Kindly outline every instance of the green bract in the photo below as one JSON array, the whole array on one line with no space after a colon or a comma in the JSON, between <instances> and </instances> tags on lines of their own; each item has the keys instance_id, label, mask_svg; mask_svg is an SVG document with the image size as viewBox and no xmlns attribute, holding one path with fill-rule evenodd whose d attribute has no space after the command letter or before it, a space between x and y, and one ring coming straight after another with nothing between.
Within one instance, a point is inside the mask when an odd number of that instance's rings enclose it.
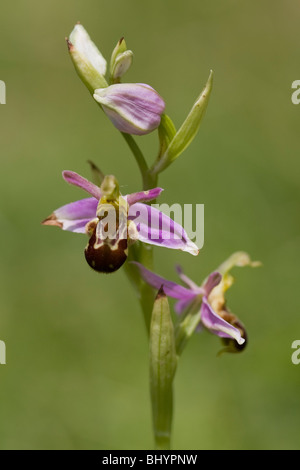
<instances>
[{"instance_id":1,"label":"green bract","mask_svg":"<svg viewBox=\"0 0 300 470\"><path fill-rule=\"evenodd\" d=\"M176 370L177 362L175 343L174 329L167 298L162 287L157 296L154 305L151 322L150 333L150 385L152 404L154 432L157 448L162 449L167 449L169 445L171 431L173 402L172 397L173 378Z\"/></svg>"},{"instance_id":2,"label":"green bract","mask_svg":"<svg viewBox=\"0 0 300 470\"><path fill-rule=\"evenodd\" d=\"M159 157L152 169L152 173L158 174L167 168L192 142L198 132L200 125L208 104L213 82L213 72L211 71L210 75L205 87L196 101L186 119L180 128L176 133L163 153L160 153ZM170 121L164 123L165 127L165 131L167 134L167 129L170 128Z\"/></svg>"}]
</instances>

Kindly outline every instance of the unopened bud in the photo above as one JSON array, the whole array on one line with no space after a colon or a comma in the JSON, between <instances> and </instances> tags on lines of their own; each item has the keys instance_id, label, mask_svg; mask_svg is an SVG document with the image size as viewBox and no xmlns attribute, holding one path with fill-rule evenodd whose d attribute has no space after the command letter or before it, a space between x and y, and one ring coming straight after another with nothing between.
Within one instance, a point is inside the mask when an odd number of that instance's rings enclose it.
<instances>
[{"instance_id":1,"label":"unopened bud","mask_svg":"<svg viewBox=\"0 0 300 470\"><path fill-rule=\"evenodd\" d=\"M108 86L104 76L106 72L106 61L82 25L77 24L67 40L68 47L73 64L79 76L92 94L95 89Z\"/></svg>"},{"instance_id":2,"label":"unopened bud","mask_svg":"<svg viewBox=\"0 0 300 470\"><path fill-rule=\"evenodd\" d=\"M118 42L112 54L110 64L110 79L112 83L119 83L122 76L127 72L130 67L132 63L133 57L133 52L127 49L126 43L124 38L121 38Z\"/></svg>"},{"instance_id":3,"label":"unopened bud","mask_svg":"<svg viewBox=\"0 0 300 470\"><path fill-rule=\"evenodd\" d=\"M108 87L95 90L94 98L102 107L106 114L118 130L125 133L137 135L142 135L150 133L158 127L160 123L161 117L165 107L165 103L158 93L151 87L145 84L115 84Z\"/></svg>"},{"instance_id":4,"label":"unopened bud","mask_svg":"<svg viewBox=\"0 0 300 470\"><path fill-rule=\"evenodd\" d=\"M133 60L133 52L130 50L128 50L123 53L118 55L114 64L111 77L113 82L115 83L119 82L121 77L127 72L131 65Z\"/></svg>"}]
</instances>

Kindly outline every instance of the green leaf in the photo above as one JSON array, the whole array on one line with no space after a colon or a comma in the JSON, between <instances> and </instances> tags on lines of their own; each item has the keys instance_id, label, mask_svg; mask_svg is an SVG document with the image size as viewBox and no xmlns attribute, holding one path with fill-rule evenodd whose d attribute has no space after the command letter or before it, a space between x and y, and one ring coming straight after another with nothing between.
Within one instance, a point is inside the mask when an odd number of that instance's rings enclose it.
<instances>
[{"instance_id":1,"label":"green leaf","mask_svg":"<svg viewBox=\"0 0 300 470\"><path fill-rule=\"evenodd\" d=\"M166 151L170 143L173 139L176 133L176 129L174 124L170 117L166 114L162 114L160 124L158 128L158 132L160 144L160 146L158 158L162 158L161 157Z\"/></svg>"},{"instance_id":2,"label":"green leaf","mask_svg":"<svg viewBox=\"0 0 300 470\"><path fill-rule=\"evenodd\" d=\"M211 71L205 87L196 101L187 117L182 125L175 135L162 156L155 164L151 171L153 173L157 174L161 172L169 166L191 143L195 137L199 129L203 117L207 107L213 84L213 72Z\"/></svg>"},{"instance_id":3,"label":"green leaf","mask_svg":"<svg viewBox=\"0 0 300 470\"><path fill-rule=\"evenodd\" d=\"M168 300L162 288L161 288L156 298L152 314L150 333L150 384L154 429L156 445L158 449L169 449L171 432L173 404L173 381L177 364L177 359L175 347L175 342L174 329L169 307Z\"/></svg>"},{"instance_id":4,"label":"green leaf","mask_svg":"<svg viewBox=\"0 0 300 470\"><path fill-rule=\"evenodd\" d=\"M181 355L187 344L190 339L191 338L200 322L201 316L201 304L202 300L196 299L185 313L181 315L179 320L176 326L175 332L176 346L176 352L178 357Z\"/></svg>"}]
</instances>

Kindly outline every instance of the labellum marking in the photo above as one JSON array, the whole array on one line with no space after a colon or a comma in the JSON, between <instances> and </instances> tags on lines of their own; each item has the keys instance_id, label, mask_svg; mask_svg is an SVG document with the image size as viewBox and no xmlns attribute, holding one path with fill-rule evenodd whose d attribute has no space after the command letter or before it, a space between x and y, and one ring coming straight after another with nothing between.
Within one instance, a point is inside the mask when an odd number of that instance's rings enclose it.
<instances>
[{"instance_id":1,"label":"labellum marking","mask_svg":"<svg viewBox=\"0 0 300 470\"><path fill-rule=\"evenodd\" d=\"M105 205L105 214L113 214L117 220L114 220L115 224L113 232L109 234L109 224L104 221L108 215L104 215L103 211L99 210L99 216L101 212L101 216L94 220L94 223L89 225L87 232L90 234L90 239L85 251L85 257L90 267L98 272L105 273L111 273L116 271L123 265L127 258L128 254L127 225L127 204L118 205L118 204L111 203L111 211L107 203ZM100 208L101 210L101 204L99 204Z\"/></svg>"}]
</instances>

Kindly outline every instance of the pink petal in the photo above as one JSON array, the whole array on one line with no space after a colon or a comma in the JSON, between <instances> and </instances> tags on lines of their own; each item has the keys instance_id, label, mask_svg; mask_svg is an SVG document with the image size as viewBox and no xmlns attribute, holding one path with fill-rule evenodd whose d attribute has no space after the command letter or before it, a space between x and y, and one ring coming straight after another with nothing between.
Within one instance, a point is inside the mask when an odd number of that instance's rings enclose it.
<instances>
[{"instance_id":1,"label":"pink petal","mask_svg":"<svg viewBox=\"0 0 300 470\"><path fill-rule=\"evenodd\" d=\"M68 204L61 207L53 212L53 214L43 221L43 225L48 225L59 226L63 230L71 231L77 233L85 233L85 227L87 223L91 220L96 217L96 211L98 203L97 199L93 198L86 198L88 199L79 200Z\"/></svg>"},{"instance_id":2,"label":"pink petal","mask_svg":"<svg viewBox=\"0 0 300 470\"><path fill-rule=\"evenodd\" d=\"M96 101L100 103L104 111L117 129L121 132L138 135L144 135L154 130L159 126L162 114L165 108L165 104L163 100L155 90L148 85L142 84L115 84L108 87L95 90L94 97Z\"/></svg>"},{"instance_id":3,"label":"pink petal","mask_svg":"<svg viewBox=\"0 0 300 470\"><path fill-rule=\"evenodd\" d=\"M206 328L212 333L220 337L227 338L232 338L236 340L239 345L242 345L246 340L242 338L240 330L234 327L224 320L219 316L215 313L209 304L206 297L203 297L201 309L201 322L204 326Z\"/></svg>"},{"instance_id":4,"label":"pink petal","mask_svg":"<svg viewBox=\"0 0 300 470\"><path fill-rule=\"evenodd\" d=\"M176 299L183 300L188 300L190 301L194 299L195 295L192 291L182 286L171 281L169 281L161 277L147 269L141 264L137 262L130 262L137 266L144 281L153 287L158 290L163 286L164 291L166 295Z\"/></svg>"},{"instance_id":5,"label":"pink petal","mask_svg":"<svg viewBox=\"0 0 300 470\"><path fill-rule=\"evenodd\" d=\"M62 175L65 181L72 185L79 187L88 193L99 201L100 200L102 195L101 192L100 188L89 181L78 174L72 171L63 171Z\"/></svg>"},{"instance_id":6,"label":"pink petal","mask_svg":"<svg viewBox=\"0 0 300 470\"><path fill-rule=\"evenodd\" d=\"M198 255L199 251L198 247L191 241L182 226L177 223L157 209L142 203L135 203L129 209L129 219L135 222L139 236L139 240L145 243L179 250L186 251L193 255Z\"/></svg>"},{"instance_id":7,"label":"pink petal","mask_svg":"<svg viewBox=\"0 0 300 470\"><path fill-rule=\"evenodd\" d=\"M130 206L138 202L143 202L150 201L155 199L160 195L163 190L162 188L155 188L150 190L146 191L129 194L126 198L128 203Z\"/></svg>"},{"instance_id":8,"label":"pink petal","mask_svg":"<svg viewBox=\"0 0 300 470\"><path fill-rule=\"evenodd\" d=\"M205 282L203 286L203 288L205 291L206 296L209 296L210 293L213 289L215 287L220 283L222 279L222 275L218 272L216 271L211 273Z\"/></svg>"}]
</instances>

